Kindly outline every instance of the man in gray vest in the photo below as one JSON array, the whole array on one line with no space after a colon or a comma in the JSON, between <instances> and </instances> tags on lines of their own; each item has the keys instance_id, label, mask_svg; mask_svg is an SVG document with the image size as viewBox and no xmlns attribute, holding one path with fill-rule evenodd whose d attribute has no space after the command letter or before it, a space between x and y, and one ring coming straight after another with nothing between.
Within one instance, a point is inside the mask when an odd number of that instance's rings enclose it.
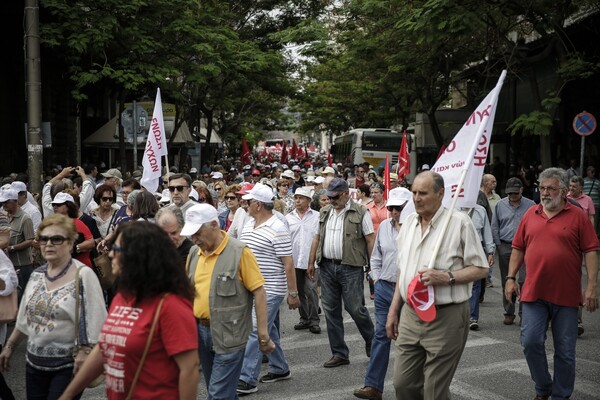
<instances>
[{"instance_id":1,"label":"man in gray vest","mask_svg":"<svg viewBox=\"0 0 600 400\"><path fill-rule=\"evenodd\" d=\"M374 242L374 229L370 214L366 208L350 199L348 183L340 178L334 178L329 184L326 194L331 203L320 210L319 223L319 233L314 237L308 264L307 277L314 280L314 265L315 259L321 269L321 298L326 318L327 330L332 355L331 359L324 363L324 367L331 368L349 364L349 350L345 342L342 309L343 306L355 322L365 342L366 355L370 356L371 344L374 333L374 326L364 301L364 267L368 265Z\"/></svg>"},{"instance_id":2,"label":"man in gray vest","mask_svg":"<svg viewBox=\"0 0 600 400\"><path fill-rule=\"evenodd\" d=\"M240 376L246 344L249 334L253 331L252 310L254 299L256 314L256 327L258 334L260 351L265 354L272 352L275 346L268 334L266 295L263 278L254 255L247 246L220 229L217 210L213 206L206 204L196 204L188 209L185 216L185 224L181 232L181 236L190 236L195 245L190 251L187 266L188 274L195 288L196 295L193 305L194 314L198 321L199 353L208 392L208 399L238 399L236 389Z\"/></svg>"}]
</instances>

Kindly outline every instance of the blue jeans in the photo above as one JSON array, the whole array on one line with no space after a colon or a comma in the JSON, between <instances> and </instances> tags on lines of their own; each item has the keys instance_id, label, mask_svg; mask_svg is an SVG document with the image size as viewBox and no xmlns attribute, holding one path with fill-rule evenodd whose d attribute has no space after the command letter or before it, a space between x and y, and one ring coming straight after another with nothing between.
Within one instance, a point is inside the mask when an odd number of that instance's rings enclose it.
<instances>
[{"instance_id":1,"label":"blue jeans","mask_svg":"<svg viewBox=\"0 0 600 400\"><path fill-rule=\"evenodd\" d=\"M349 359L349 350L344 339L344 329L342 311L342 301L345 309L355 322L362 336L366 343L371 343L374 335L374 327L364 300L364 276L363 268L323 261L321 265L321 300L326 319L329 343L333 355L345 359Z\"/></svg>"},{"instance_id":2,"label":"blue jeans","mask_svg":"<svg viewBox=\"0 0 600 400\"><path fill-rule=\"evenodd\" d=\"M559 306L543 300L538 300L534 302L523 302L523 310L521 332L521 341L532 378L535 384L536 393L540 395L552 394L552 399L569 399L574 389L576 360L577 320L578 307ZM550 376L545 348L546 334L550 320L552 330L554 349L554 379Z\"/></svg>"},{"instance_id":3,"label":"blue jeans","mask_svg":"<svg viewBox=\"0 0 600 400\"><path fill-rule=\"evenodd\" d=\"M285 296L280 296L267 294L267 307L268 329L269 335L275 346L275 350L267 356L269 361L269 372L276 374L283 374L289 371L289 366L281 347L278 328L275 324L275 320L279 313L279 308ZM240 380L254 386L257 385L258 380L261 369L262 355L259 348L258 341L256 312L253 308L253 331L250 335L246 346Z\"/></svg>"},{"instance_id":4,"label":"blue jeans","mask_svg":"<svg viewBox=\"0 0 600 400\"><path fill-rule=\"evenodd\" d=\"M221 354L215 353L212 349L213 345L210 327L198 324L199 344L199 354L203 373L207 388L209 400L217 400L238 399L236 388L238 383L243 361L244 349L229 353Z\"/></svg>"},{"instance_id":5,"label":"blue jeans","mask_svg":"<svg viewBox=\"0 0 600 400\"><path fill-rule=\"evenodd\" d=\"M395 284L387 281L379 280L375 283L374 290L375 321L375 333L372 342L371 356L369 362L366 373L365 382L365 386L373 387L383 393L384 383L388 367L391 342L386 333L386 324L388 312L393 298L395 288Z\"/></svg>"},{"instance_id":6,"label":"blue jeans","mask_svg":"<svg viewBox=\"0 0 600 400\"><path fill-rule=\"evenodd\" d=\"M469 300L470 310L470 320L475 321L479 321L479 301L482 284L482 280L477 280L473 282L472 295Z\"/></svg>"},{"instance_id":7,"label":"blue jeans","mask_svg":"<svg viewBox=\"0 0 600 400\"><path fill-rule=\"evenodd\" d=\"M26 391L28 400L54 400L59 398L73 378L73 368L71 367L53 371L49 371L39 370L26 363ZM72 398L77 400L81 397L81 393Z\"/></svg>"}]
</instances>

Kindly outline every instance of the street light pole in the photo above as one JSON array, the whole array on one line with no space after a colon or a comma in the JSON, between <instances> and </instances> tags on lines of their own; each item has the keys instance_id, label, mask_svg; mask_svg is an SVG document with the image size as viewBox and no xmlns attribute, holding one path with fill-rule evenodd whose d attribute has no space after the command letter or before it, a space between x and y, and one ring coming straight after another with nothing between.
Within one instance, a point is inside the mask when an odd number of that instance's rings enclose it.
<instances>
[{"instance_id":1,"label":"street light pole","mask_svg":"<svg viewBox=\"0 0 600 400\"><path fill-rule=\"evenodd\" d=\"M41 193L43 178L43 149L41 137L42 107L41 109L41 67L40 48L39 25L39 8L37 0L25 0L25 25L26 49L27 71L26 83L27 109L27 138L28 172L30 179L30 190L35 193Z\"/></svg>"}]
</instances>

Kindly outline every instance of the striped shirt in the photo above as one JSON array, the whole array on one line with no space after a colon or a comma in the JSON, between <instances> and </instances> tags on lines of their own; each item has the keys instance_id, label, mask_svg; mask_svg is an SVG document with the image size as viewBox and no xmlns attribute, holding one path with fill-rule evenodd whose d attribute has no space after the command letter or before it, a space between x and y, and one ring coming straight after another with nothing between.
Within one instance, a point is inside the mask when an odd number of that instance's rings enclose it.
<instances>
[{"instance_id":1,"label":"striped shirt","mask_svg":"<svg viewBox=\"0 0 600 400\"><path fill-rule=\"evenodd\" d=\"M409 215L400 230L397 240L399 251L398 261L399 271L399 286L402 297L406 301L409 284L421 268L428 266L434 248L441 231L441 227L448 211L445 207L440 207L422 235L421 220L419 215L415 213ZM455 209L452 214L440 248L433 266L436 270L447 271L457 271L469 266L474 266L482 268L489 268L479 237L471 220L467 215ZM466 302L471 296L473 282L462 284L457 283L453 286L435 285L435 303L439 305Z\"/></svg>"},{"instance_id":2,"label":"striped shirt","mask_svg":"<svg viewBox=\"0 0 600 400\"><path fill-rule=\"evenodd\" d=\"M332 206L326 224L326 232L325 237L323 240L323 257L336 260L341 260L342 256L344 232L344 220L346 212L348 211L352 200L349 200L342 211L338 213ZM362 231L364 236L374 233L373 223L369 212L365 212L362 222Z\"/></svg>"},{"instance_id":3,"label":"striped shirt","mask_svg":"<svg viewBox=\"0 0 600 400\"><path fill-rule=\"evenodd\" d=\"M256 257L261 272L265 280L265 288L267 295L274 295L285 296L287 293L287 279L285 273L284 267L281 257L288 256L292 256L292 247L290 233L288 229L278 217L274 215L272 217L260 225L256 227L254 218L250 218L245 224L240 235L240 240L249 246Z\"/></svg>"},{"instance_id":4,"label":"striped shirt","mask_svg":"<svg viewBox=\"0 0 600 400\"><path fill-rule=\"evenodd\" d=\"M584 177L583 193L589 196L592 200L595 206L598 207L600 204L600 180L594 178Z\"/></svg>"}]
</instances>

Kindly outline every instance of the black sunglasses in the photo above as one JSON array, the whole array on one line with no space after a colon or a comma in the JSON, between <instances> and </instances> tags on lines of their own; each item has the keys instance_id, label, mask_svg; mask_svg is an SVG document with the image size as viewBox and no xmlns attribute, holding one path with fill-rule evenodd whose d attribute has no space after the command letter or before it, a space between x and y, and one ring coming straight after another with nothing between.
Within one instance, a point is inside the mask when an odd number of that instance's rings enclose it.
<instances>
[{"instance_id":1,"label":"black sunglasses","mask_svg":"<svg viewBox=\"0 0 600 400\"><path fill-rule=\"evenodd\" d=\"M339 199L341 195L342 194L339 194L335 196L328 196L330 195L326 196L331 200L334 201Z\"/></svg>"},{"instance_id":2,"label":"black sunglasses","mask_svg":"<svg viewBox=\"0 0 600 400\"><path fill-rule=\"evenodd\" d=\"M405 206L389 206L388 205L387 210L391 212L391 211L395 210L396 211L402 211L404 207Z\"/></svg>"},{"instance_id":3,"label":"black sunglasses","mask_svg":"<svg viewBox=\"0 0 600 400\"><path fill-rule=\"evenodd\" d=\"M39 243L45 245L50 241L51 244L56 245L60 245L64 243L67 238L59 235L54 235L56 236L40 236L38 240Z\"/></svg>"},{"instance_id":4,"label":"black sunglasses","mask_svg":"<svg viewBox=\"0 0 600 400\"><path fill-rule=\"evenodd\" d=\"M225 196L224 198L227 200L235 200L238 198L235 196Z\"/></svg>"},{"instance_id":5,"label":"black sunglasses","mask_svg":"<svg viewBox=\"0 0 600 400\"><path fill-rule=\"evenodd\" d=\"M111 197L102 197L101 200L102 201L106 202L107 201L113 202L115 200Z\"/></svg>"},{"instance_id":6,"label":"black sunglasses","mask_svg":"<svg viewBox=\"0 0 600 400\"><path fill-rule=\"evenodd\" d=\"M169 186L168 188L171 193L173 193L176 189L178 192L182 192L184 188L189 188L189 186L185 186L182 185L178 186Z\"/></svg>"}]
</instances>

